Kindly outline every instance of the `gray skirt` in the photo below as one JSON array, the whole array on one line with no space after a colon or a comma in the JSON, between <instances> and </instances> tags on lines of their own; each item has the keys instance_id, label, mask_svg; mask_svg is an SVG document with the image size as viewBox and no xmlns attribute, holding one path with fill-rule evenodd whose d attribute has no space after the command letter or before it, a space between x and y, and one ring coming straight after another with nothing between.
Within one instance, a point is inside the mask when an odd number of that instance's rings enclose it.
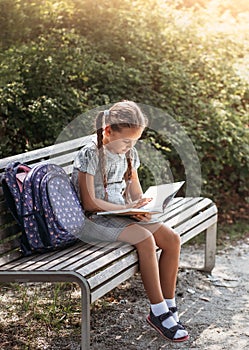
<instances>
[{"instance_id":1,"label":"gray skirt","mask_svg":"<svg viewBox=\"0 0 249 350\"><path fill-rule=\"evenodd\" d=\"M115 242L118 238L122 231L128 226L132 224L146 225L156 223L161 221L156 220L152 222L140 222L136 220L129 217L113 216L95 215L95 214L85 218L85 225L83 229L77 236L81 241L87 242Z\"/></svg>"}]
</instances>

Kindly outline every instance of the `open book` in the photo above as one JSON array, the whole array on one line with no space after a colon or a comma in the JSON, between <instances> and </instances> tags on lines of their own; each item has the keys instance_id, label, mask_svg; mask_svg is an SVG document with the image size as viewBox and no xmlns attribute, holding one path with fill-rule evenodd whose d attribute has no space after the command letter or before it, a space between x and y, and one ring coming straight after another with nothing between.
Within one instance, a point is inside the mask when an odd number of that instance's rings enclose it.
<instances>
[{"instance_id":1,"label":"open book","mask_svg":"<svg viewBox=\"0 0 249 350\"><path fill-rule=\"evenodd\" d=\"M170 202L174 197L179 190L183 185L185 181L180 181L182 182L178 182L153 186L150 186L143 195L144 198L152 198L152 200L144 206L139 208L131 208L111 211L97 212L97 215L122 215L129 216L133 215L146 213L155 214L163 213L165 209Z\"/></svg>"}]
</instances>

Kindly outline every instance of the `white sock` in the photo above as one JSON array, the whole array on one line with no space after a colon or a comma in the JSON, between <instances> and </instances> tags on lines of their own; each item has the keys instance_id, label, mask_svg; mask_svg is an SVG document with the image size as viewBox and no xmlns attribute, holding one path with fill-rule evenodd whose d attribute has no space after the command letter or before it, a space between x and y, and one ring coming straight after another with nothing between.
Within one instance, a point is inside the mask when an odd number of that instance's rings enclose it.
<instances>
[{"instance_id":1,"label":"white sock","mask_svg":"<svg viewBox=\"0 0 249 350\"><path fill-rule=\"evenodd\" d=\"M160 302L162 303L155 304L151 304L151 309L154 315L157 316L162 315L160 314L167 313L169 311L168 307L165 301Z\"/></svg>"},{"instance_id":2,"label":"white sock","mask_svg":"<svg viewBox=\"0 0 249 350\"><path fill-rule=\"evenodd\" d=\"M175 298L171 298L173 299L165 299L166 303L168 307L168 308L175 307L176 307L176 302ZM179 322L179 319L178 312L174 312L173 315L176 322Z\"/></svg>"},{"instance_id":3,"label":"white sock","mask_svg":"<svg viewBox=\"0 0 249 350\"><path fill-rule=\"evenodd\" d=\"M151 309L152 311L155 316L158 316L169 311L166 301L163 301L163 302L156 304L151 304ZM170 328L176 325L178 325L177 324L173 316L171 316L162 322L162 324L164 327L169 329ZM174 338L175 339L181 338L187 335L188 334L186 330L178 330L175 335Z\"/></svg>"}]
</instances>

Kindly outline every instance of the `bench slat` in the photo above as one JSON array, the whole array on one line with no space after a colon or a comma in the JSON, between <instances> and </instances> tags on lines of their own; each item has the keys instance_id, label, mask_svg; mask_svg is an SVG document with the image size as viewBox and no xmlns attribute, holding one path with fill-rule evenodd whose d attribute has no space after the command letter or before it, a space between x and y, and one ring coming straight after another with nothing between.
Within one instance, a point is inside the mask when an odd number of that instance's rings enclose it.
<instances>
[{"instance_id":1,"label":"bench slat","mask_svg":"<svg viewBox=\"0 0 249 350\"><path fill-rule=\"evenodd\" d=\"M71 270L75 270L80 267L82 267L92 261L97 259L102 256L106 254L106 253L115 249L122 244L120 243L111 244L107 242L102 242L104 243L99 243L91 248L91 254L85 255L87 254L82 254L81 256L77 256L77 259L69 259L69 261L63 262L59 264L57 264L51 267L51 270L65 270L69 271Z\"/></svg>"},{"instance_id":2,"label":"bench slat","mask_svg":"<svg viewBox=\"0 0 249 350\"><path fill-rule=\"evenodd\" d=\"M181 236L181 243L183 244L187 242L191 239L195 237L198 234L205 231L208 228L212 225L217 222L217 215L214 216L204 222L200 225L191 230L183 236Z\"/></svg>"},{"instance_id":3,"label":"bench slat","mask_svg":"<svg viewBox=\"0 0 249 350\"><path fill-rule=\"evenodd\" d=\"M155 215L155 217L160 219L162 221L167 223L168 225L169 220L173 218L177 215L180 215L182 211L184 211L191 207L192 207L198 203L203 199L201 198L187 198L177 197L173 199L173 200L167 208L163 214Z\"/></svg>"},{"instance_id":4,"label":"bench slat","mask_svg":"<svg viewBox=\"0 0 249 350\"><path fill-rule=\"evenodd\" d=\"M0 272L2 268L2 267L6 265L4 264L15 261L21 257L22 255L19 249L17 250L11 251L6 253L1 257L0 258ZM5 268L2 269L5 270Z\"/></svg>"},{"instance_id":5,"label":"bench slat","mask_svg":"<svg viewBox=\"0 0 249 350\"><path fill-rule=\"evenodd\" d=\"M133 246L129 245L124 245L121 247L113 251L105 253L105 255L100 257L100 258L76 270L76 272L83 276L86 276L91 274L95 272L100 268L102 269L103 268L111 263L117 259L119 259L134 249Z\"/></svg>"},{"instance_id":6,"label":"bench slat","mask_svg":"<svg viewBox=\"0 0 249 350\"><path fill-rule=\"evenodd\" d=\"M96 289L91 292L91 303L95 301L104 295L112 290L117 286L123 282L127 280L131 277L137 272L138 272L138 265L136 265L131 267L122 273L121 273L114 278L106 284L101 286L101 287Z\"/></svg>"},{"instance_id":7,"label":"bench slat","mask_svg":"<svg viewBox=\"0 0 249 350\"><path fill-rule=\"evenodd\" d=\"M106 242L102 247L95 245L88 245L72 256L72 254L69 254L67 259L64 257L56 259L54 259L49 263L43 266L38 267L37 270L45 270L43 269L54 271L62 270L63 268L67 270L74 270L73 266L74 264L81 265L85 264L89 261L95 259L98 254L103 254L106 245L108 244Z\"/></svg>"},{"instance_id":8,"label":"bench slat","mask_svg":"<svg viewBox=\"0 0 249 350\"><path fill-rule=\"evenodd\" d=\"M2 213L7 212L8 208L7 210L7 206L5 200L1 200L0 203L0 212L2 216Z\"/></svg>"},{"instance_id":9,"label":"bench slat","mask_svg":"<svg viewBox=\"0 0 249 350\"><path fill-rule=\"evenodd\" d=\"M10 212L6 212L5 214L0 216L0 226L6 225L12 222L13 222L13 219L14 221L12 214L11 216Z\"/></svg>"},{"instance_id":10,"label":"bench slat","mask_svg":"<svg viewBox=\"0 0 249 350\"><path fill-rule=\"evenodd\" d=\"M175 228L187 220L190 220L193 215L193 213L198 214L198 212L203 210L209 206L211 202L211 201L205 198L206 199L204 199L200 201L194 200L185 204L184 203L181 207L174 211L174 214L171 219L167 220L167 224L171 227ZM171 215L173 214L172 212Z\"/></svg>"},{"instance_id":11,"label":"bench slat","mask_svg":"<svg viewBox=\"0 0 249 350\"><path fill-rule=\"evenodd\" d=\"M87 279L91 289L93 289L99 285L103 284L114 276L119 274L121 272L128 269L129 267L134 265L134 264L138 263L138 257L137 253L135 249L133 249L133 251L127 256L118 260L118 263L115 262L115 263L101 271L96 274L95 275Z\"/></svg>"},{"instance_id":12,"label":"bench slat","mask_svg":"<svg viewBox=\"0 0 249 350\"><path fill-rule=\"evenodd\" d=\"M66 252L70 253L74 248L75 250L75 246L74 246L69 247L69 248L57 251L44 253L42 254L34 254L30 256L25 256L27 257L22 256L22 258L12 262L6 262L6 264L5 265L0 267L0 271L2 270L17 271L21 271L26 268L26 267L35 263L39 261L44 261L44 264L52 259L54 255L60 254L65 255Z\"/></svg>"},{"instance_id":13,"label":"bench slat","mask_svg":"<svg viewBox=\"0 0 249 350\"><path fill-rule=\"evenodd\" d=\"M202 212L201 212L192 218L180 225L175 228L175 231L181 235L186 235L187 232L191 229L197 226L199 226L204 222L208 220L209 220L209 218L215 215L216 215L217 211L216 207L213 206L209 208Z\"/></svg>"},{"instance_id":14,"label":"bench slat","mask_svg":"<svg viewBox=\"0 0 249 350\"><path fill-rule=\"evenodd\" d=\"M7 252L17 248L19 248L20 243L18 239L16 239L14 240L8 241L4 243L3 242L0 246L0 255Z\"/></svg>"},{"instance_id":15,"label":"bench slat","mask_svg":"<svg viewBox=\"0 0 249 350\"><path fill-rule=\"evenodd\" d=\"M91 136L87 137L80 137L80 138L53 145L39 149L4 158L0 160L0 170L3 170L9 162L18 161L22 163L32 164L36 161L37 161L50 158L54 155L64 153L70 153L71 150L73 150L81 148L82 146Z\"/></svg>"},{"instance_id":16,"label":"bench slat","mask_svg":"<svg viewBox=\"0 0 249 350\"><path fill-rule=\"evenodd\" d=\"M34 270L40 266L42 266L48 264L55 259L59 258L64 259L72 254L76 251L75 255L76 254L83 249L86 248L85 249L89 248L89 246L85 248L85 245L85 244L80 243L82 244L73 245L67 248L50 252L40 254L32 255L29 257L25 257L18 262L13 264L10 264L4 268L6 268L15 271L19 270L22 271L30 271Z\"/></svg>"},{"instance_id":17,"label":"bench slat","mask_svg":"<svg viewBox=\"0 0 249 350\"><path fill-rule=\"evenodd\" d=\"M60 166L64 168L64 166L68 165L68 163L73 163L74 159L78 152L78 150L74 151L76 152L72 152L68 154L61 155L56 157L50 158L44 161L44 162L45 163L53 163ZM43 161L40 161L33 163L32 166L38 165L43 163Z\"/></svg>"},{"instance_id":18,"label":"bench slat","mask_svg":"<svg viewBox=\"0 0 249 350\"><path fill-rule=\"evenodd\" d=\"M18 225L14 223L13 224L13 225L5 227L0 229L0 241L5 239L8 238L9 240L14 239L15 239L17 235L20 235L20 229Z\"/></svg>"}]
</instances>

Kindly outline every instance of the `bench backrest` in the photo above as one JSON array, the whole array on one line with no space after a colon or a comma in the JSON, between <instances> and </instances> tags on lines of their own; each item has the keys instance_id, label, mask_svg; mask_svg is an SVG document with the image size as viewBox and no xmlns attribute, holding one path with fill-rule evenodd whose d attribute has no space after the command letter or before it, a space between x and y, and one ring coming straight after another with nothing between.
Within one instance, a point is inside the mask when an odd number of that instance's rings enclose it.
<instances>
[{"instance_id":1,"label":"bench backrest","mask_svg":"<svg viewBox=\"0 0 249 350\"><path fill-rule=\"evenodd\" d=\"M32 166L40 162L50 162L62 166L66 172L70 175L73 167L73 161L77 153L86 141L88 137L83 137L77 139L36 150L17 155L4 158L0 160L0 177L9 162L16 161ZM2 188L0 186L0 265L6 262L8 262L21 256L19 249L19 242L18 238L20 235L20 230L9 211L7 209L3 194Z\"/></svg>"}]
</instances>

